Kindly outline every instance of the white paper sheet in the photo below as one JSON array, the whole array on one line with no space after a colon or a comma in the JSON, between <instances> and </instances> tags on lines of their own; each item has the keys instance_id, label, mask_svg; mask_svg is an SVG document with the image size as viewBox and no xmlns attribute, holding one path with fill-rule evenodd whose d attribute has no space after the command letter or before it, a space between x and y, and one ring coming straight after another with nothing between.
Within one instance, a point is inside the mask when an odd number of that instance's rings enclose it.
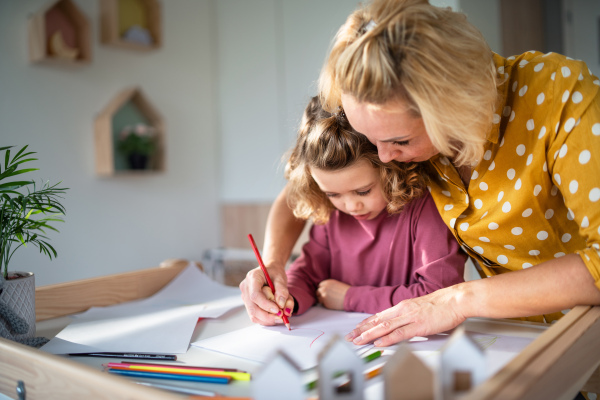
<instances>
[{"instance_id":1,"label":"white paper sheet","mask_svg":"<svg viewBox=\"0 0 600 400\"><path fill-rule=\"evenodd\" d=\"M234 308L243 305L238 288L226 286L213 281L191 263L180 274L161 290L149 298L107 307L93 308L79 315L54 338L40 349L55 354L61 354L85 352L117 352L175 354L186 353L198 318L215 318Z\"/></svg>"},{"instance_id":2,"label":"white paper sheet","mask_svg":"<svg viewBox=\"0 0 600 400\"><path fill-rule=\"evenodd\" d=\"M199 347L263 363L267 362L276 350L281 349L294 360L301 369L308 369L316 366L319 353L335 335L343 336L352 330L356 324L369 316L369 314L334 311L317 306L312 308L303 315L290 318L292 330L288 331L285 326L267 327L256 324L252 326L192 343L193 346ZM348 343L358 351L368 346L358 346Z\"/></svg>"}]
</instances>

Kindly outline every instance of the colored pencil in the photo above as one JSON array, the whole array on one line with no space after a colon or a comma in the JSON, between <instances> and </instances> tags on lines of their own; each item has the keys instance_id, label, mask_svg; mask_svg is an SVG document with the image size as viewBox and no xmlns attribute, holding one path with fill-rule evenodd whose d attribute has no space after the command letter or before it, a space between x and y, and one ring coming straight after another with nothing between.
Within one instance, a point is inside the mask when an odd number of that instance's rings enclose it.
<instances>
[{"instance_id":1,"label":"colored pencil","mask_svg":"<svg viewBox=\"0 0 600 400\"><path fill-rule=\"evenodd\" d=\"M217 371L196 369L184 368L180 368L176 366L164 367L159 366L139 365L116 363L109 363L105 365L112 369L127 370L147 372L165 373L181 375L202 376L228 377L235 380L249 381L251 376L249 373L243 372L235 372Z\"/></svg>"},{"instance_id":2,"label":"colored pencil","mask_svg":"<svg viewBox=\"0 0 600 400\"><path fill-rule=\"evenodd\" d=\"M378 358L382 355L382 351L380 350L378 350L364 357L363 356L363 361L368 362L372 361Z\"/></svg>"},{"instance_id":3,"label":"colored pencil","mask_svg":"<svg viewBox=\"0 0 600 400\"><path fill-rule=\"evenodd\" d=\"M263 262L258 249L251 234L248 234L248 237L255 254L260 267L264 274L268 284L273 294L275 294L275 289L267 270ZM291 330L290 324L288 319L286 315L282 312L282 318L288 330Z\"/></svg>"},{"instance_id":4,"label":"colored pencil","mask_svg":"<svg viewBox=\"0 0 600 400\"><path fill-rule=\"evenodd\" d=\"M378 350L362 358L365 363L370 362L382 356L382 351ZM364 375L367 380L372 378L378 375L381 371L382 367L380 367L373 370L366 372ZM308 391L316 388L318 380L310 381L306 386ZM343 373L334 374L334 377L339 377L343 375ZM344 385L343 383L340 387Z\"/></svg>"},{"instance_id":5,"label":"colored pencil","mask_svg":"<svg viewBox=\"0 0 600 400\"><path fill-rule=\"evenodd\" d=\"M177 360L177 356L168 354L159 354L137 353L127 353L105 352L96 352L94 353L69 353L68 356L75 356L98 357L112 358L133 359L147 359L166 360L173 361Z\"/></svg>"},{"instance_id":6,"label":"colored pencil","mask_svg":"<svg viewBox=\"0 0 600 400\"><path fill-rule=\"evenodd\" d=\"M140 366L150 366L161 367L174 368L191 369L195 369L211 371L234 372L245 372L238 369L223 368L202 366L196 366L176 364L169 364L147 363L136 363L132 362L122 361L121 364L133 365Z\"/></svg>"},{"instance_id":7,"label":"colored pencil","mask_svg":"<svg viewBox=\"0 0 600 400\"><path fill-rule=\"evenodd\" d=\"M163 379L198 382L207 383L227 384L231 381L230 377L201 376L184 375L176 374L170 374L155 372L136 371L115 369L109 369L108 372L111 373L126 376L140 378Z\"/></svg>"}]
</instances>

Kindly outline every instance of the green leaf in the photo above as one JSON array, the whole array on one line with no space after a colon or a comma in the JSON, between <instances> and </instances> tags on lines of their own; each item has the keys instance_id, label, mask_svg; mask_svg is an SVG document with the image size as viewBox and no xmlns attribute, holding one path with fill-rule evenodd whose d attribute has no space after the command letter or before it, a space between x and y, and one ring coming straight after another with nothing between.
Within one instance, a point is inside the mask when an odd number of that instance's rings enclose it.
<instances>
[{"instance_id":1,"label":"green leaf","mask_svg":"<svg viewBox=\"0 0 600 400\"><path fill-rule=\"evenodd\" d=\"M26 243L24 239L23 240L23 236L20 232L16 232L15 235L25 247L26 245Z\"/></svg>"},{"instance_id":2,"label":"green leaf","mask_svg":"<svg viewBox=\"0 0 600 400\"><path fill-rule=\"evenodd\" d=\"M31 181L11 181L13 182L9 182L1 184L0 185L0 189L10 189L19 188L34 183Z\"/></svg>"}]
</instances>

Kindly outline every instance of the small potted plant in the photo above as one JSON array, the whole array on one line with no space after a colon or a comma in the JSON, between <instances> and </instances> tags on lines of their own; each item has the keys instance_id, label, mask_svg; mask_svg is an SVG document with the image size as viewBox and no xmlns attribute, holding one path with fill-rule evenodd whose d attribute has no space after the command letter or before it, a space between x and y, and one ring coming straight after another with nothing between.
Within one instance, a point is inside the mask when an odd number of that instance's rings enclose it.
<instances>
[{"instance_id":1,"label":"small potted plant","mask_svg":"<svg viewBox=\"0 0 600 400\"><path fill-rule=\"evenodd\" d=\"M143 123L139 123L134 125L128 125L123 128L119 135L119 139L118 148L121 153L126 156L130 169L138 170L147 168L149 159L156 149L156 129Z\"/></svg>"},{"instance_id":2,"label":"small potted plant","mask_svg":"<svg viewBox=\"0 0 600 400\"><path fill-rule=\"evenodd\" d=\"M25 272L9 271L9 263L16 250L31 244L51 259L57 256L57 252L49 242L47 231L58 231L52 225L56 222L63 222L61 216L65 214L65 210L60 201L67 188L58 187L59 183L52 185L48 182L37 184L32 180L8 180L27 173L38 170L38 168L21 168L24 164L38 160L32 156L36 153L26 151L28 146L22 148L11 157L11 147L0 147L0 336L25 343L35 335L35 284L33 272ZM24 333L23 323L27 327Z\"/></svg>"}]
</instances>

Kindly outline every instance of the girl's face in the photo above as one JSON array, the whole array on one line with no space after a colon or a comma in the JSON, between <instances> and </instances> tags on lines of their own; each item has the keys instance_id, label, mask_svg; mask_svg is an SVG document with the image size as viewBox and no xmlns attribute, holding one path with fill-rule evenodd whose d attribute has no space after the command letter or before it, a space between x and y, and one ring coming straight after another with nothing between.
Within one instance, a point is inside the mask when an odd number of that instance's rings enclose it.
<instances>
[{"instance_id":1,"label":"girl's face","mask_svg":"<svg viewBox=\"0 0 600 400\"><path fill-rule=\"evenodd\" d=\"M315 180L322 192L326 194L334 206L339 210L352 216L358 220L369 220L378 216L386 207L388 203L384 198L380 181L379 170L375 168L366 160L361 160L351 166L335 171L327 171L312 167L310 169L312 177Z\"/></svg>"},{"instance_id":2,"label":"girl's face","mask_svg":"<svg viewBox=\"0 0 600 400\"><path fill-rule=\"evenodd\" d=\"M425 161L438 154L438 150L433 146L428 136L422 119L413 115L403 103L399 101L389 102L380 107L375 107L366 103L358 102L352 95L342 94L342 102L344 111L350 123L355 130L365 135L371 143L377 146L380 160L385 163L394 160L401 162L418 162Z\"/></svg>"}]
</instances>

